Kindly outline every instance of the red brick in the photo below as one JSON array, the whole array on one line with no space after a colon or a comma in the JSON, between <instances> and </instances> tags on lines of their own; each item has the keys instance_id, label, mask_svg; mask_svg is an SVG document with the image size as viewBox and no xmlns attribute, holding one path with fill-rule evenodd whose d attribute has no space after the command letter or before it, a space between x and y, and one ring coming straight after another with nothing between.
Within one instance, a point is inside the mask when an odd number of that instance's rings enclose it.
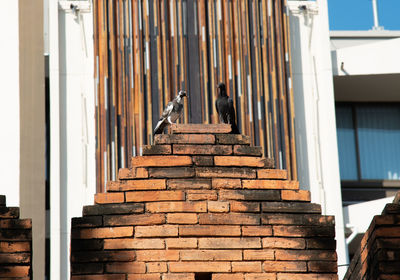
<instances>
[{"instance_id":1,"label":"red brick","mask_svg":"<svg viewBox=\"0 0 400 280\"><path fill-rule=\"evenodd\" d=\"M326 261L309 261L308 264L308 271L313 272L325 272L323 273L329 272L336 273L337 271L337 263L336 261L332 262Z\"/></svg>"},{"instance_id":2,"label":"red brick","mask_svg":"<svg viewBox=\"0 0 400 280\"><path fill-rule=\"evenodd\" d=\"M146 168L138 167L136 168L135 169L135 178L147 178L149 177L148 172L148 170Z\"/></svg>"},{"instance_id":3,"label":"red brick","mask_svg":"<svg viewBox=\"0 0 400 280\"><path fill-rule=\"evenodd\" d=\"M250 179L252 178L256 178L256 172L255 170L250 168L226 167L197 167L196 170L196 176L198 177L215 178L221 177L219 178L246 178Z\"/></svg>"},{"instance_id":4,"label":"red brick","mask_svg":"<svg viewBox=\"0 0 400 280\"><path fill-rule=\"evenodd\" d=\"M244 261L240 262L232 262L232 272L260 272L262 271L261 266L261 262L247 262Z\"/></svg>"},{"instance_id":5,"label":"red brick","mask_svg":"<svg viewBox=\"0 0 400 280\"><path fill-rule=\"evenodd\" d=\"M271 236L272 234L272 227L270 226L242 226L242 236Z\"/></svg>"},{"instance_id":6,"label":"red brick","mask_svg":"<svg viewBox=\"0 0 400 280\"><path fill-rule=\"evenodd\" d=\"M296 273L278 273L277 276L277 280L337 280L338 278L337 274L319 274L309 273L305 274L303 273L298 274Z\"/></svg>"},{"instance_id":7,"label":"red brick","mask_svg":"<svg viewBox=\"0 0 400 280\"><path fill-rule=\"evenodd\" d=\"M268 214L262 215L262 224L269 224L290 225L317 225L321 226L334 225L334 216L322 216L318 214L291 214L288 213L284 214Z\"/></svg>"},{"instance_id":8,"label":"red brick","mask_svg":"<svg viewBox=\"0 0 400 280\"><path fill-rule=\"evenodd\" d=\"M80 274L103 274L104 272L104 270L103 263L75 263L71 264L71 275Z\"/></svg>"},{"instance_id":9,"label":"red brick","mask_svg":"<svg viewBox=\"0 0 400 280\"><path fill-rule=\"evenodd\" d=\"M19 218L19 208L17 207L4 207L0 206L0 218L8 219L11 218Z\"/></svg>"},{"instance_id":10,"label":"red brick","mask_svg":"<svg viewBox=\"0 0 400 280\"><path fill-rule=\"evenodd\" d=\"M105 250L114 249L161 249L165 248L164 240L162 239L142 239L144 238L136 239L130 238L128 239L105 239L104 242L104 248Z\"/></svg>"},{"instance_id":11,"label":"red brick","mask_svg":"<svg viewBox=\"0 0 400 280\"><path fill-rule=\"evenodd\" d=\"M193 213L170 213L168 214L167 215L167 223L172 224L195 224L199 221L198 220L197 214Z\"/></svg>"},{"instance_id":12,"label":"red brick","mask_svg":"<svg viewBox=\"0 0 400 280\"><path fill-rule=\"evenodd\" d=\"M214 165L214 163L213 156L193 156L192 161L193 159L193 163L197 166L210 166Z\"/></svg>"},{"instance_id":13,"label":"red brick","mask_svg":"<svg viewBox=\"0 0 400 280\"><path fill-rule=\"evenodd\" d=\"M31 261L31 256L30 252L28 253L20 252L18 253L1 253L0 256L0 264L15 263L15 264L30 263Z\"/></svg>"},{"instance_id":14,"label":"red brick","mask_svg":"<svg viewBox=\"0 0 400 280\"><path fill-rule=\"evenodd\" d=\"M212 278L212 280L244 280L244 277L243 273L227 273L219 274L213 273Z\"/></svg>"},{"instance_id":15,"label":"red brick","mask_svg":"<svg viewBox=\"0 0 400 280\"><path fill-rule=\"evenodd\" d=\"M257 238L250 237L246 238L199 238L199 248L202 249L235 249L256 248L261 248L261 242L260 238Z\"/></svg>"},{"instance_id":16,"label":"red brick","mask_svg":"<svg viewBox=\"0 0 400 280\"><path fill-rule=\"evenodd\" d=\"M184 250L180 252L180 259L184 261L223 261L242 260L242 251L240 250Z\"/></svg>"},{"instance_id":17,"label":"red brick","mask_svg":"<svg viewBox=\"0 0 400 280\"><path fill-rule=\"evenodd\" d=\"M162 191L140 191L126 192L126 201L129 202L137 202L166 201L185 200L185 193L182 191L168 191L164 190Z\"/></svg>"},{"instance_id":18,"label":"red brick","mask_svg":"<svg viewBox=\"0 0 400 280\"><path fill-rule=\"evenodd\" d=\"M242 156L215 156L214 159L214 164L217 166L238 166L257 167L264 167L265 163L265 159L256 157Z\"/></svg>"},{"instance_id":19,"label":"red brick","mask_svg":"<svg viewBox=\"0 0 400 280\"><path fill-rule=\"evenodd\" d=\"M144 211L144 204L142 203L130 203L128 204L114 204L98 205L84 206L83 209L83 216L90 216L109 215L124 214L143 213Z\"/></svg>"},{"instance_id":20,"label":"red brick","mask_svg":"<svg viewBox=\"0 0 400 280\"><path fill-rule=\"evenodd\" d=\"M181 273L173 274L175 273L170 273L168 274L164 274L162 280L195 280L195 274L193 273Z\"/></svg>"},{"instance_id":21,"label":"red brick","mask_svg":"<svg viewBox=\"0 0 400 280\"><path fill-rule=\"evenodd\" d=\"M230 208L232 212L260 212L261 208L261 206L259 202L251 202L235 201L231 201L230 204Z\"/></svg>"},{"instance_id":22,"label":"red brick","mask_svg":"<svg viewBox=\"0 0 400 280\"><path fill-rule=\"evenodd\" d=\"M26 252L30 252L31 248L30 242L0 242L0 252L3 253L7 253Z\"/></svg>"},{"instance_id":23,"label":"red brick","mask_svg":"<svg viewBox=\"0 0 400 280\"><path fill-rule=\"evenodd\" d=\"M98 204L106 204L119 203L123 203L125 198L123 192L117 192L113 193L99 193L95 194L95 203Z\"/></svg>"},{"instance_id":24,"label":"red brick","mask_svg":"<svg viewBox=\"0 0 400 280\"><path fill-rule=\"evenodd\" d=\"M257 178L262 179L277 179L286 180L288 176L287 177L287 172L286 170L274 169L260 169L258 170L257 171Z\"/></svg>"},{"instance_id":25,"label":"red brick","mask_svg":"<svg viewBox=\"0 0 400 280\"><path fill-rule=\"evenodd\" d=\"M276 274L274 273L249 273L245 274L245 280L276 280Z\"/></svg>"},{"instance_id":26,"label":"red brick","mask_svg":"<svg viewBox=\"0 0 400 280\"><path fill-rule=\"evenodd\" d=\"M290 238L270 237L266 237L262 239L263 248L279 248L298 249L305 249L305 239L299 238Z\"/></svg>"},{"instance_id":27,"label":"red brick","mask_svg":"<svg viewBox=\"0 0 400 280\"><path fill-rule=\"evenodd\" d=\"M400 237L400 227L398 226L395 226L391 227L380 227L375 229L375 233L377 237Z\"/></svg>"},{"instance_id":28,"label":"red brick","mask_svg":"<svg viewBox=\"0 0 400 280\"><path fill-rule=\"evenodd\" d=\"M136 255L135 251L131 250L122 250L124 251L118 250L120 251L80 251L74 252L71 256L71 263L86 263L107 262L115 262L134 261ZM136 252L141 252L140 250Z\"/></svg>"},{"instance_id":29,"label":"red brick","mask_svg":"<svg viewBox=\"0 0 400 280\"><path fill-rule=\"evenodd\" d=\"M312 214L321 214L321 206L318 204L313 203L295 202L275 202L271 201L273 202L268 202L262 203L262 210L263 212L274 213L294 213L299 214L303 213Z\"/></svg>"},{"instance_id":30,"label":"red brick","mask_svg":"<svg viewBox=\"0 0 400 280\"><path fill-rule=\"evenodd\" d=\"M259 179L255 180L242 180L242 184L243 188L248 189L296 189L296 191L299 187L299 182L297 181L276 180L268 180Z\"/></svg>"},{"instance_id":31,"label":"red brick","mask_svg":"<svg viewBox=\"0 0 400 280\"><path fill-rule=\"evenodd\" d=\"M186 249L190 249L197 248L197 239L195 238L169 238L167 239L166 240L166 244L168 249L182 249L182 248Z\"/></svg>"},{"instance_id":32,"label":"red brick","mask_svg":"<svg viewBox=\"0 0 400 280\"><path fill-rule=\"evenodd\" d=\"M336 248L336 241L332 238L309 238L311 239L306 239L306 248L309 249L322 249L335 250Z\"/></svg>"},{"instance_id":33,"label":"red brick","mask_svg":"<svg viewBox=\"0 0 400 280\"><path fill-rule=\"evenodd\" d=\"M207 179L171 179L169 180L168 181L168 189L210 189L211 187L211 180Z\"/></svg>"},{"instance_id":34,"label":"red brick","mask_svg":"<svg viewBox=\"0 0 400 280\"><path fill-rule=\"evenodd\" d=\"M334 237L335 235L335 228L332 226L273 226L273 228L274 236L291 237Z\"/></svg>"},{"instance_id":35,"label":"red brick","mask_svg":"<svg viewBox=\"0 0 400 280\"><path fill-rule=\"evenodd\" d=\"M174 167L171 168L167 167L163 167L159 168L149 168L149 177L154 178L187 178L194 177L195 173L195 171L193 167L182 167L178 168Z\"/></svg>"},{"instance_id":36,"label":"red brick","mask_svg":"<svg viewBox=\"0 0 400 280\"><path fill-rule=\"evenodd\" d=\"M154 202L146 203L146 207L147 211L152 212L206 212L207 210L207 202L205 201L201 201L197 202Z\"/></svg>"},{"instance_id":37,"label":"red brick","mask_svg":"<svg viewBox=\"0 0 400 280\"><path fill-rule=\"evenodd\" d=\"M263 263L263 267L264 271L269 272L306 272L307 270L306 262L302 261L266 261Z\"/></svg>"},{"instance_id":38,"label":"red brick","mask_svg":"<svg viewBox=\"0 0 400 280\"><path fill-rule=\"evenodd\" d=\"M293 201L303 201L310 202L311 200L311 196L309 191L303 190L282 190L281 192L281 196L282 200Z\"/></svg>"},{"instance_id":39,"label":"red brick","mask_svg":"<svg viewBox=\"0 0 400 280\"><path fill-rule=\"evenodd\" d=\"M212 188L215 189L233 189L240 188L242 187L241 180L239 179L225 179L213 178L212 181Z\"/></svg>"},{"instance_id":40,"label":"red brick","mask_svg":"<svg viewBox=\"0 0 400 280\"><path fill-rule=\"evenodd\" d=\"M244 250L243 252L243 256L244 260L274 260L274 250Z\"/></svg>"},{"instance_id":41,"label":"red brick","mask_svg":"<svg viewBox=\"0 0 400 280\"><path fill-rule=\"evenodd\" d=\"M139 261L175 261L179 260L179 251L177 250L140 250L136 251L136 260Z\"/></svg>"},{"instance_id":42,"label":"red brick","mask_svg":"<svg viewBox=\"0 0 400 280\"><path fill-rule=\"evenodd\" d=\"M162 134L160 135L155 135L154 140L156 144L215 144L215 136L211 134Z\"/></svg>"},{"instance_id":43,"label":"red brick","mask_svg":"<svg viewBox=\"0 0 400 280\"><path fill-rule=\"evenodd\" d=\"M232 153L232 146L228 145L199 145L177 144L173 144L173 153L175 154L186 155L231 155Z\"/></svg>"},{"instance_id":44,"label":"red brick","mask_svg":"<svg viewBox=\"0 0 400 280\"><path fill-rule=\"evenodd\" d=\"M210 225L193 225L188 226L180 226L179 229L179 235L182 236L240 236L241 233L240 226L228 226L218 225L214 226Z\"/></svg>"},{"instance_id":45,"label":"red brick","mask_svg":"<svg viewBox=\"0 0 400 280\"><path fill-rule=\"evenodd\" d=\"M72 234L72 238L77 239L89 239L110 238L129 237L133 236L133 227L106 227L102 228L89 228L77 229L73 229Z\"/></svg>"},{"instance_id":46,"label":"red brick","mask_svg":"<svg viewBox=\"0 0 400 280\"><path fill-rule=\"evenodd\" d=\"M258 146L239 145L234 145L233 152L234 150L234 155L239 155L252 156L256 156L261 157L262 155L262 147Z\"/></svg>"},{"instance_id":47,"label":"red brick","mask_svg":"<svg viewBox=\"0 0 400 280\"><path fill-rule=\"evenodd\" d=\"M164 224L165 222L165 216L162 214L140 214L138 215L110 215L104 216L104 225L109 226L130 225L151 225Z\"/></svg>"},{"instance_id":48,"label":"red brick","mask_svg":"<svg viewBox=\"0 0 400 280\"><path fill-rule=\"evenodd\" d=\"M336 252L334 251L320 250L276 250L275 253L275 259L278 260L295 260L299 261L303 260L307 261L311 260L328 261L336 261L337 257L336 256Z\"/></svg>"},{"instance_id":49,"label":"red brick","mask_svg":"<svg viewBox=\"0 0 400 280\"><path fill-rule=\"evenodd\" d=\"M187 133L188 134L199 133L203 134L204 133L209 134L226 133L230 133L232 129L230 124L172 124L170 127L172 135L173 134L183 134Z\"/></svg>"},{"instance_id":50,"label":"red brick","mask_svg":"<svg viewBox=\"0 0 400 280\"><path fill-rule=\"evenodd\" d=\"M125 275L121 274L102 274L100 275L75 275L71 276L71 280L126 280Z\"/></svg>"},{"instance_id":51,"label":"red brick","mask_svg":"<svg viewBox=\"0 0 400 280\"><path fill-rule=\"evenodd\" d=\"M260 219L259 215L253 214L226 213L210 213L206 214L199 214L199 224L223 225L259 225L260 223Z\"/></svg>"},{"instance_id":52,"label":"red brick","mask_svg":"<svg viewBox=\"0 0 400 280\"><path fill-rule=\"evenodd\" d=\"M218 196L217 197L217 192L214 190L188 190L187 193L187 200L217 200Z\"/></svg>"},{"instance_id":53,"label":"red brick","mask_svg":"<svg viewBox=\"0 0 400 280\"><path fill-rule=\"evenodd\" d=\"M9 229L31 229L32 227L32 220L30 219L1 219L0 222L0 228Z\"/></svg>"},{"instance_id":54,"label":"red brick","mask_svg":"<svg viewBox=\"0 0 400 280\"><path fill-rule=\"evenodd\" d=\"M219 199L222 200L237 200L258 201L262 200L265 201L276 201L280 200L280 191L278 190L251 190L248 189L244 190L220 190L219 193Z\"/></svg>"},{"instance_id":55,"label":"red brick","mask_svg":"<svg viewBox=\"0 0 400 280\"><path fill-rule=\"evenodd\" d=\"M221 213L225 212L229 212L230 207L229 206L229 202L213 201L208 201L208 211L211 212L219 212Z\"/></svg>"},{"instance_id":56,"label":"red brick","mask_svg":"<svg viewBox=\"0 0 400 280\"><path fill-rule=\"evenodd\" d=\"M172 151L171 146L172 145L147 145L143 147L143 155L166 155L171 154Z\"/></svg>"},{"instance_id":57,"label":"red brick","mask_svg":"<svg viewBox=\"0 0 400 280\"><path fill-rule=\"evenodd\" d=\"M115 262L113 263L106 263L105 268L106 272L113 273L145 273L146 271L146 266L144 262Z\"/></svg>"},{"instance_id":58,"label":"red brick","mask_svg":"<svg viewBox=\"0 0 400 280\"><path fill-rule=\"evenodd\" d=\"M217 136L216 134L217 142L220 144L234 144L249 145L251 142L250 137L246 135L236 134L238 135L232 134L218 134Z\"/></svg>"},{"instance_id":59,"label":"red brick","mask_svg":"<svg viewBox=\"0 0 400 280\"><path fill-rule=\"evenodd\" d=\"M178 226L172 225L163 225L157 226L136 226L135 229L135 237L165 237L178 236Z\"/></svg>"},{"instance_id":60,"label":"red brick","mask_svg":"<svg viewBox=\"0 0 400 280\"><path fill-rule=\"evenodd\" d=\"M187 156L168 155L164 155L162 156L141 156L133 157L131 162L133 167L161 167L184 166L188 166L192 165L192 161L191 157Z\"/></svg>"},{"instance_id":61,"label":"red brick","mask_svg":"<svg viewBox=\"0 0 400 280\"><path fill-rule=\"evenodd\" d=\"M167 272L168 268L167 267L167 263L165 262L148 262L150 263L146 263L146 269L147 273L163 273Z\"/></svg>"},{"instance_id":62,"label":"red brick","mask_svg":"<svg viewBox=\"0 0 400 280\"><path fill-rule=\"evenodd\" d=\"M103 217L101 216L83 216L85 217L73 218L72 217L71 223L73 228L84 227L101 227L103 224Z\"/></svg>"},{"instance_id":63,"label":"red brick","mask_svg":"<svg viewBox=\"0 0 400 280\"><path fill-rule=\"evenodd\" d=\"M158 273L148 273L144 274L128 274L127 276L127 280L159 280L161 279L161 275ZM124 277L123 279L125 279Z\"/></svg>"},{"instance_id":64,"label":"red brick","mask_svg":"<svg viewBox=\"0 0 400 280\"><path fill-rule=\"evenodd\" d=\"M231 266L230 262L170 262L169 264L169 268L170 272L214 272L212 273L219 272L230 272L231 270Z\"/></svg>"},{"instance_id":65,"label":"red brick","mask_svg":"<svg viewBox=\"0 0 400 280\"><path fill-rule=\"evenodd\" d=\"M166 188L166 180L164 179L145 179L141 180L132 180L117 182L108 182L107 185L107 191L120 191L141 190L161 190Z\"/></svg>"}]
</instances>

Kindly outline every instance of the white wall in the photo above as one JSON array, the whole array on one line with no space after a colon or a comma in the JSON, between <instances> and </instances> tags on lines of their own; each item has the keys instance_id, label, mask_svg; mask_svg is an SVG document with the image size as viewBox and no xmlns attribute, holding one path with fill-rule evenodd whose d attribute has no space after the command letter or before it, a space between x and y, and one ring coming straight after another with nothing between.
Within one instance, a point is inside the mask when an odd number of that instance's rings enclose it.
<instances>
[{"instance_id":1,"label":"white wall","mask_svg":"<svg viewBox=\"0 0 400 280\"><path fill-rule=\"evenodd\" d=\"M400 47L400 38L397 39L385 40L378 42L356 46L338 49L332 52L333 61L332 62L334 73L334 75L370 75L379 74L400 73L400 57L399 53Z\"/></svg>"},{"instance_id":2,"label":"white wall","mask_svg":"<svg viewBox=\"0 0 400 280\"><path fill-rule=\"evenodd\" d=\"M93 67L93 21L91 12L83 11L77 15L68 10L59 9L59 41L59 123L60 137L59 164L60 168L59 187L59 198L60 204L58 209L52 207L53 215L59 215L60 226L52 227L52 235L58 235L60 241L52 243L52 250L54 254L58 252L58 258L53 260L51 275L59 279L69 279L70 271L69 259L71 222L71 217L81 217L83 205L93 205L95 190L95 110ZM50 31L50 41L55 31ZM54 70L53 74L58 73Z\"/></svg>"},{"instance_id":3,"label":"white wall","mask_svg":"<svg viewBox=\"0 0 400 280\"><path fill-rule=\"evenodd\" d=\"M334 215L336 223L336 233L338 260L339 265L348 264L347 248L345 242L339 170L336 131L332 67L331 64L327 4L327 0L320 0L315 2L289 1L290 12L291 42L296 121L295 122L297 158L299 170L299 179L301 188L310 190L312 202L321 204L323 215ZM339 278L343 276L347 268L342 265L339 269ZM306 9L299 9L299 7L306 5Z\"/></svg>"},{"instance_id":4,"label":"white wall","mask_svg":"<svg viewBox=\"0 0 400 280\"><path fill-rule=\"evenodd\" d=\"M2 130L0 140L0 153L1 157L0 164L0 176L1 180L0 187L0 195L6 195L7 202L7 206L19 206L19 179L20 173L19 169L20 159L20 125L19 94L20 90L19 85L19 32L18 1L13 1L1 0L0 3L2 8L0 14L0 37L1 39L0 50L0 126Z\"/></svg>"}]
</instances>

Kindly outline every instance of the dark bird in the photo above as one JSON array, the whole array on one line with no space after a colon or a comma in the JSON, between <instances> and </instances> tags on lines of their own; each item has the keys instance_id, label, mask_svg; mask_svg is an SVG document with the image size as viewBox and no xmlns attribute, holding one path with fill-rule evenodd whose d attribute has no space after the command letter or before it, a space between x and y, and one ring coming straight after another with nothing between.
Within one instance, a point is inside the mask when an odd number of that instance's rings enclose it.
<instances>
[{"instance_id":1,"label":"dark bird","mask_svg":"<svg viewBox=\"0 0 400 280\"><path fill-rule=\"evenodd\" d=\"M219 115L220 120L221 122L231 124L232 128L232 134L240 134L239 130L236 123L236 116L232 98L228 97L228 96L226 92L226 87L224 83L219 83L217 87L219 95L215 102L216 109Z\"/></svg>"},{"instance_id":2,"label":"dark bird","mask_svg":"<svg viewBox=\"0 0 400 280\"><path fill-rule=\"evenodd\" d=\"M178 94L173 100L168 103L166 108L164 110L161 117L158 122L154 130L154 134L161 134L166 126L174 123L181 115L183 111L183 99L186 95L185 91L180 90Z\"/></svg>"}]
</instances>

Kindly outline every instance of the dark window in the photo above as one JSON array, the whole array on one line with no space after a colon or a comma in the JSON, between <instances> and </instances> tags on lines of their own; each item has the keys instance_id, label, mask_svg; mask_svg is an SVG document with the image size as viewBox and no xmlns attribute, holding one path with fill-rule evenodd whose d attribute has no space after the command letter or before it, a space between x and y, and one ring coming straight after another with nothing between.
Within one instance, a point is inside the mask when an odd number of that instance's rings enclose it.
<instances>
[{"instance_id":1,"label":"dark window","mask_svg":"<svg viewBox=\"0 0 400 280\"><path fill-rule=\"evenodd\" d=\"M338 104L336 108L337 131L341 180L400 180L400 105L382 104Z\"/></svg>"}]
</instances>

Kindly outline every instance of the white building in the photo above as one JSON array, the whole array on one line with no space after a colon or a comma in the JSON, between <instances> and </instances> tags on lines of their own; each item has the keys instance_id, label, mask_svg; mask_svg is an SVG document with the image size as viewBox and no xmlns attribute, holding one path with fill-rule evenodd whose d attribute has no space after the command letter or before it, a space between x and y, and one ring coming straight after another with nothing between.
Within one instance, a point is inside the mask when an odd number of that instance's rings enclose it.
<instances>
[{"instance_id":1,"label":"white building","mask_svg":"<svg viewBox=\"0 0 400 280\"><path fill-rule=\"evenodd\" d=\"M0 193L6 195L8 206L21 206L21 216L33 218L34 279L45 279L45 248L46 238L48 243L51 279L69 279L69 257L70 219L81 215L82 206L92 204L95 191L95 124L94 117L95 101L93 66L93 17L90 1L64 1L24 2L20 1L2 1L3 12L0 18L0 35L4 43L0 44L0 84L1 98L0 122L4 135L0 140L2 159L0 163ZM354 251L355 238L365 231L373 215L378 214L391 195L400 188L399 179L400 174L399 165L395 160L386 160L388 150L381 151L370 143L361 143L363 134L346 124L355 122L350 117L360 115L369 126L368 114L380 115L382 127L370 125L368 133L378 137L383 128L395 133L391 136L382 136L379 141L388 141L385 147L390 148L394 158L399 158L399 152L393 144L400 130L392 120L399 120L400 79L400 33L385 31L345 32L329 32L327 0L311 1L289 1L293 77L295 101L298 172L301 188L311 190L312 202L322 204L323 214L335 215L339 271L342 276L349 262L346 242L350 244L350 252ZM343 150L350 147L346 141L353 143L351 153L343 152L353 158L342 158ZM375 152L373 158L365 157L360 146ZM335 109L340 119L337 127ZM380 170L378 175L372 170Z\"/></svg>"}]
</instances>

